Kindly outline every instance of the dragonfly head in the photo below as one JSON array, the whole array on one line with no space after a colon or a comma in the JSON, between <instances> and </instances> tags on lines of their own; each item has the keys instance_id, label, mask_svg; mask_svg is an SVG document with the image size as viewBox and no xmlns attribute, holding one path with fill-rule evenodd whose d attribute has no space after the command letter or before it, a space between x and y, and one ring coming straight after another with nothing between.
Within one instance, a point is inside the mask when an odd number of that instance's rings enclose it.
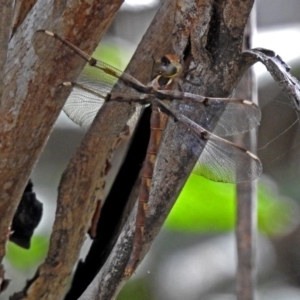
<instances>
[{"instance_id":1,"label":"dragonfly head","mask_svg":"<svg viewBox=\"0 0 300 300\"><path fill-rule=\"evenodd\" d=\"M182 66L179 57L173 54L167 54L162 57L162 58L158 60L154 60L153 68L152 70L152 74L153 78L159 76L166 78L173 79L171 78L179 77L182 72Z\"/></svg>"}]
</instances>

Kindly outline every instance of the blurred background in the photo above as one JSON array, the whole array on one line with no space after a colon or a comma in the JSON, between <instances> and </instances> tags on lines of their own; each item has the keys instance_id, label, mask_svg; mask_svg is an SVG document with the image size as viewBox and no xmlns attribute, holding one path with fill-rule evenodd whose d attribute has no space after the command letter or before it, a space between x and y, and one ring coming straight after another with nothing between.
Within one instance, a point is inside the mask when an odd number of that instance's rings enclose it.
<instances>
[{"instance_id":1,"label":"blurred background","mask_svg":"<svg viewBox=\"0 0 300 300\"><path fill-rule=\"evenodd\" d=\"M118 300L197 300L230 300L235 298L236 249L234 232L235 218L235 186L230 184L215 183L192 174L166 223L141 266L119 295ZM299 119L290 102L281 92L263 66L255 66L259 89L259 102L262 112L262 121L258 131L258 154L264 166L264 173L258 184L258 217L259 231L257 241L257 299L264 300L300 299L300 229L299 224L300 188L298 180L300 171L298 158L300 149ZM83 137L84 131L74 124L62 113L35 169L32 178L37 197L44 204L44 213L42 221L35 233L30 250L24 250L9 242L6 263L7 278L21 278L19 283L13 281L8 292L1 295L0 299L8 299L7 294L24 286L25 280L32 277L36 268L45 258L55 212L57 191L61 175L68 161ZM257 31L254 37L254 47L262 47L274 50L290 66L293 75L300 79L300 0L257 0ZM100 45L97 54L101 59L121 69L125 67L156 12L160 1L156 0L127 0Z\"/></svg>"}]
</instances>

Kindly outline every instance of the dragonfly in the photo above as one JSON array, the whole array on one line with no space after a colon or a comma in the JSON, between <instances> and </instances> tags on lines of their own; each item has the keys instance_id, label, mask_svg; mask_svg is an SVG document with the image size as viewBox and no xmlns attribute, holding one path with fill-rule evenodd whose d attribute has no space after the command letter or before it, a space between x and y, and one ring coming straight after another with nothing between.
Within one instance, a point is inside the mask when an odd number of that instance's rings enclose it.
<instances>
[{"instance_id":1,"label":"dragonfly","mask_svg":"<svg viewBox=\"0 0 300 300\"><path fill-rule=\"evenodd\" d=\"M161 59L154 61L152 79L149 83L145 85L132 76L90 56L65 39L50 31L42 29L35 32L33 39L34 49L38 48L37 41L46 37L50 38L54 42L62 45L86 62L87 72L83 72L75 82L62 82L61 87L71 87L72 91L63 109L69 118L82 127L88 127L101 107L105 102L112 101L130 103L138 108L142 105L151 105L152 113L150 122L151 132L145 160L143 164L139 194L133 248L124 275L129 276L133 273L139 262L142 249L144 230L148 205L148 201L155 162L165 126L169 117L177 121L178 126L183 126L203 150L195 165L193 172L214 181L232 183L246 182L257 179L262 174L262 166L258 157L247 150L223 138L224 137L247 131L259 125L261 114L259 107L252 102L245 99L209 97L182 91L182 81L186 73L178 56L171 54L164 55ZM138 113L134 113L128 122L128 128L132 131L137 123ZM113 86L125 87L127 92L113 92ZM175 108L169 104L176 100L179 104ZM211 125L214 118L218 119L217 124Z\"/></svg>"}]
</instances>

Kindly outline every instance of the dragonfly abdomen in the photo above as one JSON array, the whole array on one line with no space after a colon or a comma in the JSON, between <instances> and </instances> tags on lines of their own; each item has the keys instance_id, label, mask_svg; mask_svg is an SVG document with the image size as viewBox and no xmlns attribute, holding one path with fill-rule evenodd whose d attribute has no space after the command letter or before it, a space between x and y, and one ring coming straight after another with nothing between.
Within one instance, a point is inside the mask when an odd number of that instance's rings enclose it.
<instances>
[{"instance_id":1,"label":"dragonfly abdomen","mask_svg":"<svg viewBox=\"0 0 300 300\"><path fill-rule=\"evenodd\" d=\"M156 158L161 141L163 131L166 125L168 117L164 113L160 112L157 106L153 106L151 115L150 126L151 132L145 160L143 164L142 173L141 185L140 186L138 202L138 208L135 232L132 252L128 263L125 271L125 275L129 276L133 273L137 266L139 262L142 249L144 234L144 228L146 221L146 216L148 205L150 191Z\"/></svg>"}]
</instances>

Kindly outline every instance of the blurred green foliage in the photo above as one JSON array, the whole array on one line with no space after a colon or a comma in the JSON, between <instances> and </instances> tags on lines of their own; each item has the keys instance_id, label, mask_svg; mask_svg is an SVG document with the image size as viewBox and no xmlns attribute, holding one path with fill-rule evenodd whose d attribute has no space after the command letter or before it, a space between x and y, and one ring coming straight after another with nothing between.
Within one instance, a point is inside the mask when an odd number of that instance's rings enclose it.
<instances>
[{"instance_id":1,"label":"blurred green foliage","mask_svg":"<svg viewBox=\"0 0 300 300\"><path fill-rule=\"evenodd\" d=\"M233 184L215 182L208 180L203 177L192 174L186 184L166 221L165 226L170 230L182 231L187 233L190 232L217 233L234 230L236 215L235 185ZM270 235L274 235L279 234L291 225L291 217L294 206L291 201L281 197L276 192L260 181L258 187L258 222L259 230L264 233Z\"/></svg>"},{"instance_id":2,"label":"blurred green foliage","mask_svg":"<svg viewBox=\"0 0 300 300\"><path fill-rule=\"evenodd\" d=\"M129 300L127 299L134 300L139 300L143 299L144 300L149 300L154 299L154 297L151 293L151 289L149 285L149 282L144 278L138 278L140 279L131 280L127 283L121 291L117 298L119 300Z\"/></svg>"},{"instance_id":3,"label":"blurred green foliage","mask_svg":"<svg viewBox=\"0 0 300 300\"><path fill-rule=\"evenodd\" d=\"M165 223L167 229L184 233L193 233L214 234L231 231L235 228L236 207L235 202L235 184L230 184L213 182L202 177L192 174L187 182L178 199ZM259 230L268 235L276 235L286 231L293 221L293 211L295 207L291 201L281 197L273 190L262 183L259 183L258 192L258 218ZM31 249L23 249L12 243L8 243L6 259L16 268L24 270L29 268L41 262L46 255L48 247L48 237L36 235L32 238Z\"/></svg>"},{"instance_id":4,"label":"blurred green foliage","mask_svg":"<svg viewBox=\"0 0 300 300\"><path fill-rule=\"evenodd\" d=\"M93 57L104 62L113 66L121 70L124 70L130 58L130 54L125 50L121 51L120 48L115 45L111 44L100 44L97 48L93 54Z\"/></svg>"},{"instance_id":5,"label":"blurred green foliage","mask_svg":"<svg viewBox=\"0 0 300 300\"><path fill-rule=\"evenodd\" d=\"M6 258L9 262L14 268L22 270L26 270L36 266L37 264L41 263L46 256L48 248L49 240L49 236L36 235L32 237L30 249L24 249L11 242L8 243L7 248L7 253Z\"/></svg>"}]
</instances>

